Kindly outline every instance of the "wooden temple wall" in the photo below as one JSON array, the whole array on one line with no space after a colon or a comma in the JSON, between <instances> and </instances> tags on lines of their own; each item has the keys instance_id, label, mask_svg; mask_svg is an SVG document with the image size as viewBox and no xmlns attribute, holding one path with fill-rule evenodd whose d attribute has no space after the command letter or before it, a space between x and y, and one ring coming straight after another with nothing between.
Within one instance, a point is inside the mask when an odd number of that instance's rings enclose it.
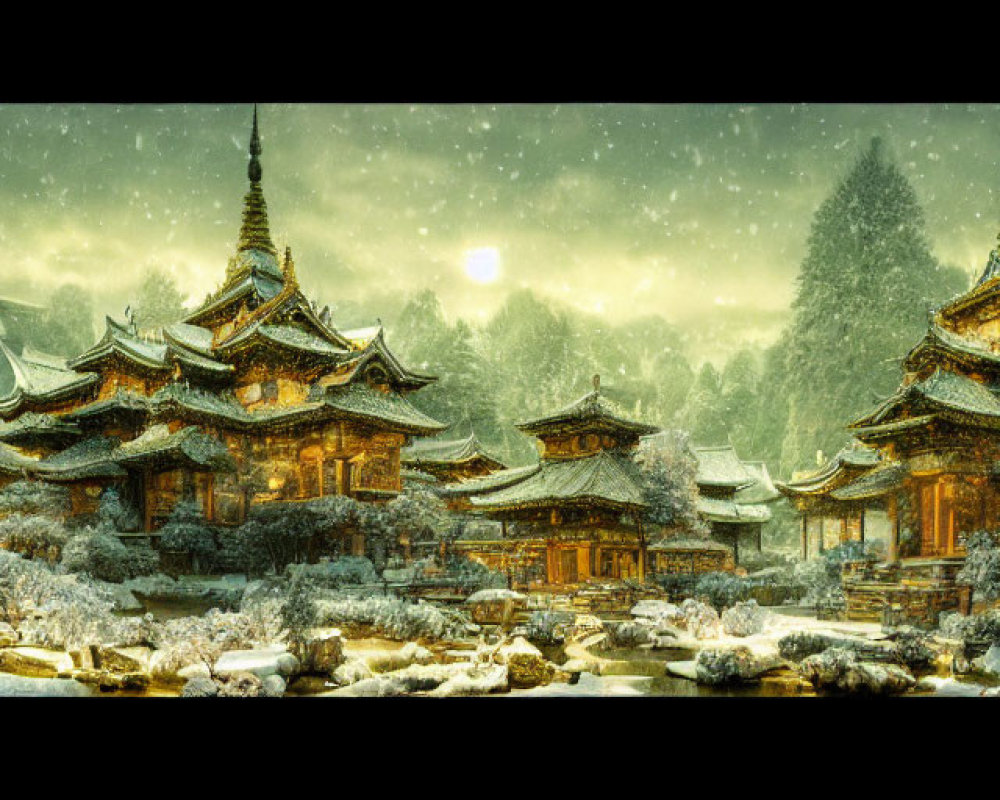
<instances>
[{"instance_id":1,"label":"wooden temple wall","mask_svg":"<svg viewBox=\"0 0 1000 800\"><path fill-rule=\"evenodd\" d=\"M712 549L710 550L658 550L651 553L651 566L656 573L663 574L700 574L708 572L732 572L735 567L732 552Z\"/></svg>"},{"instance_id":2,"label":"wooden temple wall","mask_svg":"<svg viewBox=\"0 0 1000 800\"><path fill-rule=\"evenodd\" d=\"M568 458L592 455L603 449L610 449L615 447L619 444L614 437L607 435L590 434L582 435L573 434L564 436L546 436L544 440L540 440L540 446L545 456L551 458Z\"/></svg>"}]
</instances>

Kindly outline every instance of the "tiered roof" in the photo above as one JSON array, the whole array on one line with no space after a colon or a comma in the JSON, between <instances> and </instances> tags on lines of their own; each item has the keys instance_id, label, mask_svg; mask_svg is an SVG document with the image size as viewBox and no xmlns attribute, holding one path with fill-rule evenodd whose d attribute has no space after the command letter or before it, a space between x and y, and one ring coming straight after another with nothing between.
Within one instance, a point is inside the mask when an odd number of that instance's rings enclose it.
<instances>
[{"instance_id":1,"label":"tiered roof","mask_svg":"<svg viewBox=\"0 0 1000 800\"><path fill-rule=\"evenodd\" d=\"M822 496L848 483L861 474L869 471L880 463L882 457L878 451L867 447L855 440L843 448L816 472L785 482L775 482L775 487L783 494L789 497Z\"/></svg>"},{"instance_id":2,"label":"tiered roof","mask_svg":"<svg viewBox=\"0 0 1000 800\"><path fill-rule=\"evenodd\" d=\"M81 373L67 367L66 363L57 357L43 354L26 347L19 356L0 339L0 415L10 417L26 405L39 405L71 396L75 393L90 386L98 380L98 375L91 373Z\"/></svg>"},{"instance_id":3,"label":"tiered roof","mask_svg":"<svg viewBox=\"0 0 1000 800\"><path fill-rule=\"evenodd\" d=\"M465 438L455 439L427 438L415 440L410 446L402 449L400 458L404 464L411 465L418 469L422 466L435 467L464 465L473 462L480 462L490 470L504 470L505 465L486 451L474 433Z\"/></svg>"},{"instance_id":4,"label":"tiered roof","mask_svg":"<svg viewBox=\"0 0 1000 800\"><path fill-rule=\"evenodd\" d=\"M599 380L595 375L595 389L572 403L551 414L532 420L517 424L518 429L531 435L540 436L561 433L572 433L582 431L606 432L637 437L659 433L660 427L627 419L620 415L601 394Z\"/></svg>"},{"instance_id":5,"label":"tiered roof","mask_svg":"<svg viewBox=\"0 0 1000 800\"><path fill-rule=\"evenodd\" d=\"M473 507L498 511L503 510L530 507L545 507L557 505L596 504L626 509L639 509L648 506L643 495L641 478L635 463L626 457L606 451L599 451L594 455L583 458L545 462L540 469L527 474L524 479L508 487L484 494L471 496L470 501Z\"/></svg>"},{"instance_id":6,"label":"tiered roof","mask_svg":"<svg viewBox=\"0 0 1000 800\"><path fill-rule=\"evenodd\" d=\"M737 489L755 484L755 479L740 459L731 445L709 447L692 447L697 463L696 483L703 487L720 487Z\"/></svg>"},{"instance_id":7,"label":"tiered roof","mask_svg":"<svg viewBox=\"0 0 1000 800\"><path fill-rule=\"evenodd\" d=\"M865 440L884 438L900 431L923 426L938 418L967 425L1000 430L1000 399L984 385L964 375L938 367L928 376L903 386L871 412L849 424L856 436Z\"/></svg>"}]
</instances>

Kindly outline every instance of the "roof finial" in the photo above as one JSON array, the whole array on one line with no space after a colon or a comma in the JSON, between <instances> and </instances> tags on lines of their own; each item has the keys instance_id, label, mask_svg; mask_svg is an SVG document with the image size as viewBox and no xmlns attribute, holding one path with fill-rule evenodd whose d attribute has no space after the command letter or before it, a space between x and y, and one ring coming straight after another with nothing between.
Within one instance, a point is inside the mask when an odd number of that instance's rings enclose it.
<instances>
[{"instance_id":1,"label":"roof finial","mask_svg":"<svg viewBox=\"0 0 1000 800\"><path fill-rule=\"evenodd\" d=\"M244 199L243 221L238 240L237 252L252 249L263 251L277 257L277 251L270 237L266 204L261 187L262 168L258 157L262 151L259 134L257 108L255 104L251 138L249 147L250 159L248 167L248 176L251 182L250 189Z\"/></svg>"},{"instance_id":2,"label":"roof finial","mask_svg":"<svg viewBox=\"0 0 1000 800\"><path fill-rule=\"evenodd\" d=\"M259 135L258 124L257 106L255 103L254 108L252 131L249 147L250 159L248 167L248 176L251 183L260 183L262 176L262 168L258 157L262 152Z\"/></svg>"},{"instance_id":3,"label":"roof finial","mask_svg":"<svg viewBox=\"0 0 1000 800\"><path fill-rule=\"evenodd\" d=\"M592 379L593 384L595 392L600 392L600 374L595 374Z\"/></svg>"},{"instance_id":4,"label":"roof finial","mask_svg":"<svg viewBox=\"0 0 1000 800\"><path fill-rule=\"evenodd\" d=\"M294 284L296 281L294 260L293 260L290 246L286 246L284 257L283 271L286 283L286 284Z\"/></svg>"}]
</instances>

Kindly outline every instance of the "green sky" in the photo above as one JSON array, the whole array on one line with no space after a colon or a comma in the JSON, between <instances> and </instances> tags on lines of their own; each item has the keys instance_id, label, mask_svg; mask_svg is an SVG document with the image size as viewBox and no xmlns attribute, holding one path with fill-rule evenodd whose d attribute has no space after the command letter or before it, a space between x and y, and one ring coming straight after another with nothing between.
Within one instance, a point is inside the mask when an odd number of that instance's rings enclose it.
<instances>
[{"instance_id":1,"label":"green sky","mask_svg":"<svg viewBox=\"0 0 1000 800\"><path fill-rule=\"evenodd\" d=\"M276 244L291 244L303 289L323 303L363 302L375 317L415 289L434 288L449 315L480 319L491 313L511 290L521 287L618 321L655 312L688 332L692 358L721 359L734 345L771 342L786 319L814 211L874 135L881 135L919 195L933 252L942 261L972 273L982 268L999 229L1000 106L934 105L260 105L265 193ZM0 105L0 294L39 301L67 280L90 287L99 313L120 317L147 266L169 269L193 303L219 284L239 228L251 114L249 105ZM498 266L497 280L484 284L469 277L471 252L486 253L486 267Z\"/></svg>"}]
</instances>

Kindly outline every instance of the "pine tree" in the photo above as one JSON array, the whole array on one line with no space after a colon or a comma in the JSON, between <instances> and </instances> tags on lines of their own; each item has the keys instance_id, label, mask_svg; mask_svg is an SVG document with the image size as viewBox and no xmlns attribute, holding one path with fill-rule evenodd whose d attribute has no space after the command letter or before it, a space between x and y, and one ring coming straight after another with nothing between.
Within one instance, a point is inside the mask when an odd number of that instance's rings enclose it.
<instances>
[{"instance_id":1,"label":"pine tree","mask_svg":"<svg viewBox=\"0 0 1000 800\"><path fill-rule=\"evenodd\" d=\"M750 351L745 349L736 352L725 365L721 379L722 402L730 439L737 452L744 458L756 457L756 445L755 438L758 403L758 387L760 376L756 356Z\"/></svg>"},{"instance_id":2,"label":"pine tree","mask_svg":"<svg viewBox=\"0 0 1000 800\"><path fill-rule=\"evenodd\" d=\"M165 326L178 321L184 316L184 298L178 289L175 280L166 272L157 268L152 268L145 271L133 307L136 323L140 330Z\"/></svg>"},{"instance_id":3,"label":"pine tree","mask_svg":"<svg viewBox=\"0 0 1000 800\"><path fill-rule=\"evenodd\" d=\"M929 307L965 288L965 277L939 265L931 253L924 232L924 219L914 191L900 171L887 157L879 139L875 140L816 213L799 279L785 359L786 386L789 414L781 452L782 473L813 465L816 451L836 452L847 437L844 426L871 405L872 393L885 395L893 390L898 378L898 361L925 331Z\"/></svg>"},{"instance_id":4,"label":"pine tree","mask_svg":"<svg viewBox=\"0 0 1000 800\"><path fill-rule=\"evenodd\" d=\"M64 284L56 289L51 296L48 309L41 329L30 339L43 351L67 357L72 357L80 354L95 343L93 320L93 305L90 293L86 289L74 284Z\"/></svg>"},{"instance_id":5,"label":"pine tree","mask_svg":"<svg viewBox=\"0 0 1000 800\"><path fill-rule=\"evenodd\" d=\"M718 372L711 363L705 362L699 371L698 375L689 393L680 417L682 427L689 432L692 440L695 444L711 446L728 443L728 433L725 409L723 402L721 380Z\"/></svg>"}]
</instances>

